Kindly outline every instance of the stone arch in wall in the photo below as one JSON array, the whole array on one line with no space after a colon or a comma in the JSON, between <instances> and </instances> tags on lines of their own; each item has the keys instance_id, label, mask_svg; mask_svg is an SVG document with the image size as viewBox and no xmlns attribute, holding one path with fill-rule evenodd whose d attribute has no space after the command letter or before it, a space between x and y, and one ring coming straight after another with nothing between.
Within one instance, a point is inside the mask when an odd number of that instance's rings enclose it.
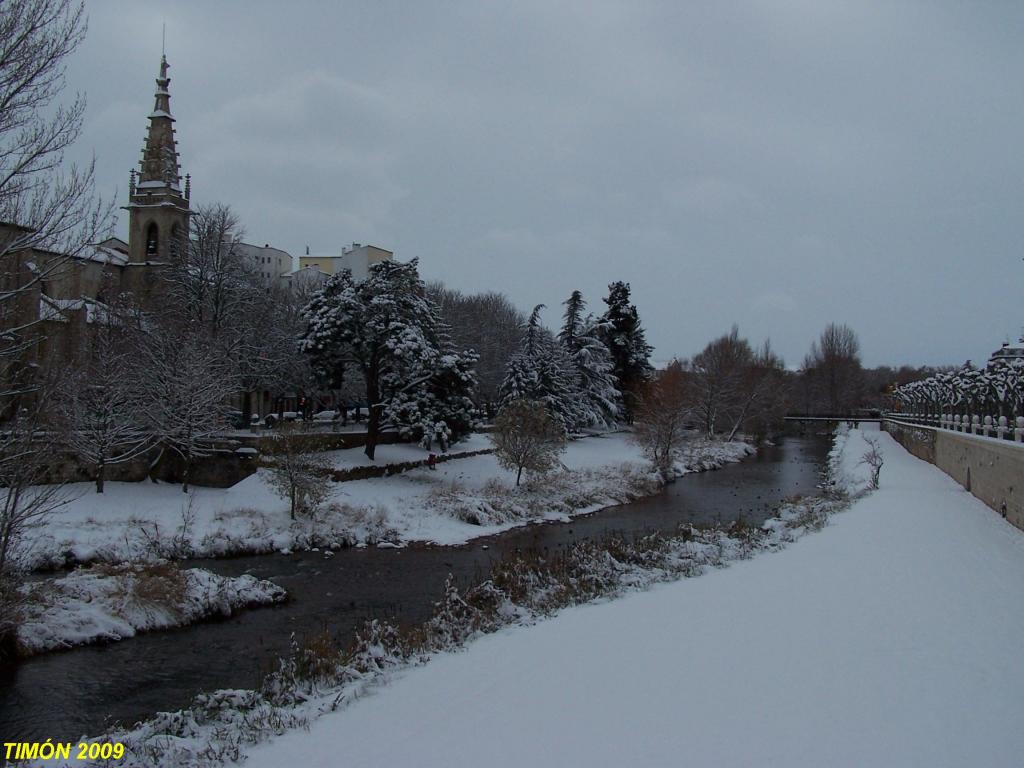
<instances>
[{"instance_id":1,"label":"stone arch in wall","mask_svg":"<svg viewBox=\"0 0 1024 768\"><path fill-rule=\"evenodd\" d=\"M159 251L159 229L156 222L150 222L146 229L146 248L145 252L147 260L157 258Z\"/></svg>"}]
</instances>

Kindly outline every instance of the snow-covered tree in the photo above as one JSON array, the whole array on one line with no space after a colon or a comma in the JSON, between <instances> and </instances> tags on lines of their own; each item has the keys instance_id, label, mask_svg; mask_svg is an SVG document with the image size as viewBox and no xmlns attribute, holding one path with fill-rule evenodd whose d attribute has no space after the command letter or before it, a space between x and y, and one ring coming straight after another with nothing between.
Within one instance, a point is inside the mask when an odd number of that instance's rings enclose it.
<instances>
[{"instance_id":1,"label":"snow-covered tree","mask_svg":"<svg viewBox=\"0 0 1024 768\"><path fill-rule=\"evenodd\" d=\"M996 357L983 369L975 368L969 361L959 369L952 371L940 371L929 377L907 383L895 389L892 396L905 409L912 412L934 414L962 414L970 416L1005 416L1010 420L1024 414L1024 362L1018 358L1000 358Z\"/></svg>"},{"instance_id":2,"label":"snow-covered tree","mask_svg":"<svg viewBox=\"0 0 1024 768\"><path fill-rule=\"evenodd\" d=\"M592 324L584 315L586 303L580 291L575 289L568 299L564 302L565 310L563 317L563 326L558 336L559 341L569 349L575 348L577 339L584 329L585 325Z\"/></svg>"},{"instance_id":3,"label":"snow-covered tree","mask_svg":"<svg viewBox=\"0 0 1024 768\"><path fill-rule=\"evenodd\" d=\"M630 302L630 284L620 281L609 284L609 294L604 300L607 307L599 322L599 332L612 357L614 374L623 397L624 410L627 420L632 420L638 391L652 371L649 359L652 348L647 344L644 331L641 325L636 307Z\"/></svg>"},{"instance_id":4,"label":"snow-covered tree","mask_svg":"<svg viewBox=\"0 0 1024 768\"><path fill-rule=\"evenodd\" d=\"M84 4L73 0L4 0L0 5L0 224L0 481L0 656L11 649L18 612L25 533L60 502L61 485L39 485L47 478L50 459L59 448L47 417L56 389L41 353L46 340L39 308L39 293L47 281L63 280L88 245L102 240L110 228L112 210L94 197L94 167L76 168L64 164L65 153L80 135L85 109L84 96L62 101L68 59L84 39L87 25Z\"/></svg>"},{"instance_id":5,"label":"snow-covered tree","mask_svg":"<svg viewBox=\"0 0 1024 768\"><path fill-rule=\"evenodd\" d=\"M179 456L183 463L182 490L187 492L191 470L195 459L209 454L213 437L226 427L229 397L238 391L237 375L233 367L206 338L191 328L171 325L157 325L143 334L136 350L135 378L138 401L143 421L157 444Z\"/></svg>"},{"instance_id":6,"label":"snow-covered tree","mask_svg":"<svg viewBox=\"0 0 1024 768\"><path fill-rule=\"evenodd\" d=\"M524 470L542 474L557 466L558 458L565 446L565 431L561 424L551 416L547 405L540 402L518 399L504 404L495 420L494 430L490 435L496 456L501 466L516 473L516 485L519 485Z\"/></svg>"},{"instance_id":7,"label":"snow-covered tree","mask_svg":"<svg viewBox=\"0 0 1024 768\"><path fill-rule=\"evenodd\" d=\"M612 426L621 413L622 396L613 371L614 365L609 351L601 337L598 323L590 316L584 317L585 303L581 293L577 290L567 299L563 327L559 335L559 341L565 349L575 368L579 403L584 413L583 420L585 426Z\"/></svg>"},{"instance_id":8,"label":"snow-covered tree","mask_svg":"<svg viewBox=\"0 0 1024 768\"><path fill-rule=\"evenodd\" d=\"M541 304L535 307L527 321L520 350L511 359L500 392L502 405L519 400L543 403L552 417L566 430L573 430L585 425L586 411L580 401L577 374L572 360L565 349L540 322L540 311L545 307Z\"/></svg>"},{"instance_id":9,"label":"snow-covered tree","mask_svg":"<svg viewBox=\"0 0 1024 768\"><path fill-rule=\"evenodd\" d=\"M401 375L422 383L412 388L402 386L396 374L393 390L396 395L388 402L384 421L397 427L402 435L418 439L423 449L430 450L436 445L444 453L452 443L472 429L474 405L472 397L476 381L474 370L476 355L473 351L449 352L442 354L431 354L425 359L412 360Z\"/></svg>"},{"instance_id":10,"label":"snow-covered tree","mask_svg":"<svg viewBox=\"0 0 1024 768\"><path fill-rule=\"evenodd\" d=\"M473 352L456 352L418 274L418 262L414 260L405 264L386 260L372 266L366 280L356 281L347 269L332 276L303 311L308 323L299 345L309 356L319 380L334 385L344 380L346 369L356 368L365 383L369 414L365 452L372 460L381 430L390 427L430 445L438 440L443 447L464 435L472 422Z\"/></svg>"},{"instance_id":11,"label":"snow-covered tree","mask_svg":"<svg viewBox=\"0 0 1024 768\"><path fill-rule=\"evenodd\" d=\"M77 457L92 468L97 493L104 493L106 467L136 458L150 447L149 437L144 429L138 394L133 385L133 362L120 318L108 312L98 318L86 356L79 364L68 369L59 386L55 406L68 446Z\"/></svg>"},{"instance_id":12,"label":"snow-covered tree","mask_svg":"<svg viewBox=\"0 0 1024 768\"><path fill-rule=\"evenodd\" d=\"M301 450L300 446L286 427L274 434L274 450L269 462L269 477L271 486L278 495L289 502L290 516L293 521L299 514L312 515L330 494L330 463L320 454Z\"/></svg>"}]
</instances>

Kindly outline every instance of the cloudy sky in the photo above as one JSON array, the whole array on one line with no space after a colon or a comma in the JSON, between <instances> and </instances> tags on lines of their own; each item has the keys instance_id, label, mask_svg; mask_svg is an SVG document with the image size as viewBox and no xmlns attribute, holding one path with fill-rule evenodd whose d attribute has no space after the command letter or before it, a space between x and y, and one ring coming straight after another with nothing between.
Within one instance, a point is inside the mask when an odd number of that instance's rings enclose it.
<instances>
[{"instance_id":1,"label":"cloudy sky","mask_svg":"<svg viewBox=\"0 0 1024 768\"><path fill-rule=\"evenodd\" d=\"M422 274L466 291L501 289L523 309L545 302L548 324L557 324L561 300L578 287L597 311L610 280L629 281L658 358L692 354L735 322L753 341L768 337L793 366L827 322L845 322L858 331L866 364L976 362L1024 327L1024 215L1024 92L1024 3L788 0L737 2L416 2L92 1L88 39L71 63L70 86L88 94L87 123L77 153L97 156L101 191L125 199L129 169L139 160L160 55L161 23L166 23L172 99L184 171L193 175L193 202L229 202L243 218L248 241L300 252L335 253L352 241L393 249L399 259L420 258Z\"/></svg>"}]
</instances>

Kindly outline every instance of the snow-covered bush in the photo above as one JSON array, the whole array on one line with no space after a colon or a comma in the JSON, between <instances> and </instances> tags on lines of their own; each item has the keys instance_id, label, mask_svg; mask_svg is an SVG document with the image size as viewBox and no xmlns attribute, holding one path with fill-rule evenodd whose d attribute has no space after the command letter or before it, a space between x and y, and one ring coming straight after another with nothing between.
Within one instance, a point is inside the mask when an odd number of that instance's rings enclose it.
<instances>
[{"instance_id":1,"label":"snow-covered bush","mask_svg":"<svg viewBox=\"0 0 1024 768\"><path fill-rule=\"evenodd\" d=\"M331 482L329 473L331 469L330 462L321 454L302 451L298 441L292 439L287 430L275 435L275 450L269 465L269 477L270 485L279 496L289 502L290 516L293 521L298 515L311 516L330 495Z\"/></svg>"},{"instance_id":2,"label":"snow-covered bush","mask_svg":"<svg viewBox=\"0 0 1024 768\"><path fill-rule=\"evenodd\" d=\"M515 400L505 404L495 420L494 429L490 436L498 460L503 468L516 472L516 486L520 484L524 469L539 474L549 471L557 465L559 456L565 448L566 438L564 428L549 413L544 404L538 401Z\"/></svg>"}]
</instances>

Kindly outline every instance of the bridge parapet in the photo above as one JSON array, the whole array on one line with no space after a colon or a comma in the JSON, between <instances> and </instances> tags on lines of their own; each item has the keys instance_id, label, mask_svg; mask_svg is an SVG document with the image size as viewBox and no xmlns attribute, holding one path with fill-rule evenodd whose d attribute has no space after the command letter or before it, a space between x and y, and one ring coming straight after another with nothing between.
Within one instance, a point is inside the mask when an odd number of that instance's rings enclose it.
<instances>
[{"instance_id":1,"label":"bridge parapet","mask_svg":"<svg viewBox=\"0 0 1024 768\"><path fill-rule=\"evenodd\" d=\"M1012 423L1006 415L957 413L915 413L887 412L883 417L888 420L931 427L939 429L1020 443L1024 443L1024 416L1017 416Z\"/></svg>"}]
</instances>

